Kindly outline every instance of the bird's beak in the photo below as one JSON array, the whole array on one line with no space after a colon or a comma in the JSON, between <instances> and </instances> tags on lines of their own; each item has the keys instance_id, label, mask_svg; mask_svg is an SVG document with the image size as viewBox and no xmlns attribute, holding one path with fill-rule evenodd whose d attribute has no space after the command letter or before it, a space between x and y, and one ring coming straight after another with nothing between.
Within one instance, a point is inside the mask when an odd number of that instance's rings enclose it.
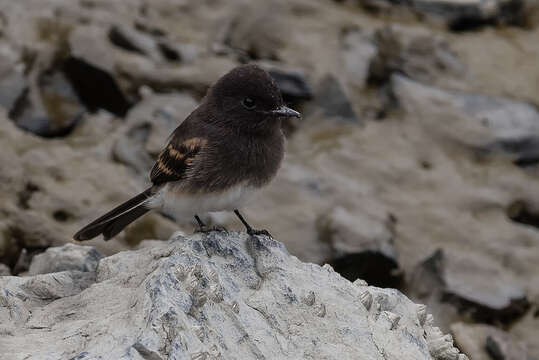
<instances>
[{"instance_id":1,"label":"bird's beak","mask_svg":"<svg viewBox=\"0 0 539 360\"><path fill-rule=\"evenodd\" d=\"M270 112L273 115L280 117L294 117L301 118L301 114L298 112L283 105L277 109Z\"/></svg>"}]
</instances>

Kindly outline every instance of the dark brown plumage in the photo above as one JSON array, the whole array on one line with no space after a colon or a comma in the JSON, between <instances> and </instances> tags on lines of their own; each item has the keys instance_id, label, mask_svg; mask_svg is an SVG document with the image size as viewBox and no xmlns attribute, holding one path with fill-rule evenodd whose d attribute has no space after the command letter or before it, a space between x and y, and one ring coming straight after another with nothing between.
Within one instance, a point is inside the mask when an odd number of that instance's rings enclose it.
<instances>
[{"instance_id":1,"label":"dark brown plumage","mask_svg":"<svg viewBox=\"0 0 539 360\"><path fill-rule=\"evenodd\" d=\"M73 236L77 240L87 240L102 233L106 239L115 235L131 222L153 208L161 209L179 216L194 215L202 228L197 212L227 210L234 210L249 232L256 233L237 211L236 206L242 203L247 192L264 186L275 176L284 155L284 138L281 128L281 117L300 116L296 112L284 106L281 95L273 79L263 70L255 65L244 65L234 69L222 77L209 90L199 107L192 112L173 133L167 145L159 155L150 175L152 187L91 223Z\"/></svg>"}]
</instances>

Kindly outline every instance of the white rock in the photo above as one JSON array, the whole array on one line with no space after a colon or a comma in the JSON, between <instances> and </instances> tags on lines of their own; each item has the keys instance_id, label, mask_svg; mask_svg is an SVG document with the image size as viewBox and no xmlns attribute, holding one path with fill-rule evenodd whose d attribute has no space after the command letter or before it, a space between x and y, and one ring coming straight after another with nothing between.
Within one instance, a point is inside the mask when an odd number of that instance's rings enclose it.
<instances>
[{"instance_id":1,"label":"white rock","mask_svg":"<svg viewBox=\"0 0 539 360\"><path fill-rule=\"evenodd\" d=\"M76 358L83 355L88 358L121 359L239 358L244 359L276 358L358 359L359 354L366 359L430 359L427 342L423 337L424 329L417 323L417 306L399 292L391 289L367 288L376 299L379 310L386 314L392 326L386 321L377 321L358 305L358 287L338 275L328 276L327 270L315 265L302 263L288 254L282 244L266 237L250 237L236 233L228 234L213 233L206 236L178 237L157 246L119 253L101 260L95 272L68 271L27 277L4 277L0 279L0 322L5 335L0 340L3 356L12 359ZM435 331L433 339L448 348L448 340ZM304 298L316 294L313 306L305 306ZM210 257L205 249L212 244L215 250ZM178 271L185 275L177 277Z\"/></svg>"}]
</instances>

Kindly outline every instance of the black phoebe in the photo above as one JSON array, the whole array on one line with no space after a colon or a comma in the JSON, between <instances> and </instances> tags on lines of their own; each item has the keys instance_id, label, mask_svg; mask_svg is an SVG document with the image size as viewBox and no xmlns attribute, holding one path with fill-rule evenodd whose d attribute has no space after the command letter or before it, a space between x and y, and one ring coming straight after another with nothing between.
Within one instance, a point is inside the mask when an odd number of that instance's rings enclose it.
<instances>
[{"instance_id":1,"label":"black phoebe","mask_svg":"<svg viewBox=\"0 0 539 360\"><path fill-rule=\"evenodd\" d=\"M286 117L300 117L299 113L283 105L282 97L278 88L268 73L256 65L243 65L232 70L217 81L208 91L201 104L175 129L166 147L159 155L150 175L152 186L86 226L74 235L74 240L89 240L103 233L105 241L116 235L129 224L152 209L160 210L174 217L194 216L202 232L208 230L197 214L214 211L233 210L251 235L262 234L270 235L266 230L254 230L237 210L253 191L269 183L279 169L284 153L284 138L281 128L281 118Z\"/></svg>"}]
</instances>

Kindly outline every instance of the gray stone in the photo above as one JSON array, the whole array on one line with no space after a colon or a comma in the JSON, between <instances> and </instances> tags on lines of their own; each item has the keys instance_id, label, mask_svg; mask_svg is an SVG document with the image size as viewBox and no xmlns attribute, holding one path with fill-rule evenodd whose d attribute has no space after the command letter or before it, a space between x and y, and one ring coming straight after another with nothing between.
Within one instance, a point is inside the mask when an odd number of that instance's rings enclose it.
<instances>
[{"instance_id":1,"label":"gray stone","mask_svg":"<svg viewBox=\"0 0 539 360\"><path fill-rule=\"evenodd\" d=\"M24 93L17 99L17 103L12 112L11 115L17 125L21 128L34 134L47 138L54 137L64 136L71 132L86 110L79 100L72 85L63 73L57 71L49 74L43 74L38 77L38 83L29 87L29 91Z\"/></svg>"},{"instance_id":2,"label":"gray stone","mask_svg":"<svg viewBox=\"0 0 539 360\"><path fill-rule=\"evenodd\" d=\"M237 54L240 58L256 60L264 59L271 60L280 60L280 51L283 47L287 31L287 26L286 22L280 20L283 13L283 7L274 2L252 4L246 3L241 6L231 6L232 13L223 24L214 43L214 50L220 51L224 50L228 52ZM219 45L224 47L224 49L219 49ZM269 12L273 16L267 16Z\"/></svg>"},{"instance_id":3,"label":"gray stone","mask_svg":"<svg viewBox=\"0 0 539 360\"><path fill-rule=\"evenodd\" d=\"M335 119L358 124L360 121L356 115L349 100L340 83L336 78L331 75L326 75L322 80L318 86L318 90L314 102L313 106L321 111L318 115L326 119Z\"/></svg>"},{"instance_id":4,"label":"gray stone","mask_svg":"<svg viewBox=\"0 0 539 360\"><path fill-rule=\"evenodd\" d=\"M375 30L372 41L377 50L369 63L368 81L372 83L384 83L389 80L393 73L400 73L419 81L431 83L442 77L455 78L463 77L465 71L465 67L454 51L450 49L449 42L443 36L435 35L423 28L417 27L407 27L394 24Z\"/></svg>"},{"instance_id":5,"label":"gray stone","mask_svg":"<svg viewBox=\"0 0 539 360\"><path fill-rule=\"evenodd\" d=\"M160 39L156 41L159 52L167 51L160 44L164 45L170 51L177 51L182 58L182 67L175 62L171 63L156 59L157 55L150 57L140 53L126 51L112 44L108 38L108 27L94 25L78 26L69 34L69 45L72 56L111 75L114 80L126 85L131 89L146 87L159 91L168 92L172 90L193 90L202 97L208 88L215 80L238 64L230 58L214 56L203 52L198 46L178 43L171 40Z\"/></svg>"},{"instance_id":6,"label":"gray stone","mask_svg":"<svg viewBox=\"0 0 539 360\"><path fill-rule=\"evenodd\" d=\"M371 36L365 32L357 28L345 29L341 35L341 54L344 71L346 75L345 81L350 85L359 89L363 88L367 85L367 81L369 77L369 68L371 63L377 54L378 50Z\"/></svg>"},{"instance_id":7,"label":"gray stone","mask_svg":"<svg viewBox=\"0 0 539 360\"><path fill-rule=\"evenodd\" d=\"M127 122L123 136L118 138L113 149L114 159L131 167L138 173L146 175L154 164L156 156L162 149L168 137L181 122L196 108L197 104L192 96L185 94L157 94L149 93L127 114Z\"/></svg>"},{"instance_id":8,"label":"gray stone","mask_svg":"<svg viewBox=\"0 0 539 360\"><path fill-rule=\"evenodd\" d=\"M13 119L17 126L34 134L47 138L65 136L71 132L87 110L93 112L99 109L104 109L123 117L131 105L109 73L78 58L69 56L61 58L59 54L45 52L38 54L29 76L28 87L18 96L9 113L11 119Z\"/></svg>"},{"instance_id":9,"label":"gray stone","mask_svg":"<svg viewBox=\"0 0 539 360\"><path fill-rule=\"evenodd\" d=\"M529 104L498 97L493 97L457 91L444 90L417 82L400 75L393 75L391 83L395 95L401 107L410 114L414 115L421 124L430 131L445 135L455 141L466 145L480 148L489 149L493 147L492 143L518 142L528 138L534 134L539 134L539 113L535 107Z\"/></svg>"},{"instance_id":10,"label":"gray stone","mask_svg":"<svg viewBox=\"0 0 539 360\"><path fill-rule=\"evenodd\" d=\"M384 218L377 214L370 214L361 210L349 211L341 207L337 207L320 217L317 222L319 234L319 240L330 244L332 252L331 257L327 261L344 277L352 281L359 278L364 279L373 286L386 287L398 287L402 280L402 274L399 270L399 265L397 259L397 254L394 247L394 225L389 217Z\"/></svg>"},{"instance_id":11,"label":"gray stone","mask_svg":"<svg viewBox=\"0 0 539 360\"><path fill-rule=\"evenodd\" d=\"M21 251L15 264L13 267L13 273L15 274L19 274L24 273L28 270L31 263L32 258L32 254L28 252L29 251L25 248L24 247Z\"/></svg>"},{"instance_id":12,"label":"gray stone","mask_svg":"<svg viewBox=\"0 0 539 360\"><path fill-rule=\"evenodd\" d=\"M108 33L108 39L116 46L126 51L146 56L158 63L162 63L166 61L173 62L193 62L198 55L199 51L197 47L192 45L172 42L162 35L158 36L147 31L142 31L123 24L115 24L110 29Z\"/></svg>"},{"instance_id":13,"label":"gray stone","mask_svg":"<svg viewBox=\"0 0 539 360\"><path fill-rule=\"evenodd\" d=\"M458 347L473 360L498 360L502 359L509 360L527 360L531 359L528 354L527 345L505 331L492 326L479 324L456 323L451 325L451 332Z\"/></svg>"},{"instance_id":14,"label":"gray stone","mask_svg":"<svg viewBox=\"0 0 539 360\"><path fill-rule=\"evenodd\" d=\"M434 296L439 302L451 304L461 313L477 321L492 323L511 323L526 313L530 305L526 292L515 277L508 273L502 271L494 265L481 258L467 256L466 254L457 254L446 255L442 250L438 250L418 266L412 276L409 286L410 293L423 301Z\"/></svg>"},{"instance_id":15,"label":"gray stone","mask_svg":"<svg viewBox=\"0 0 539 360\"><path fill-rule=\"evenodd\" d=\"M229 58L223 57L202 57L193 63L179 66L156 64L143 57L127 56L117 58L115 66L118 72L126 76L133 87L148 86L157 91L169 92L172 90L178 90L183 91L188 90L193 91L198 95L203 96L211 85L220 77L237 65L237 63Z\"/></svg>"},{"instance_id":16,"label":"gray stone","mask_svg":"<svg viewBox=\"0 0 539 360\"><path fill-rule=\"evenodd\" d=\"M151 168L155 162L155 159L150 156L146 151L143 144L147 141L151 127L151 123L146 123L135 125L128 130L125 134L125 136L118 139L113 149L113 155L115 160L132 168L138 173L143 174L147 173Z\"/></svg>"},{"instance_id":17,"label":"gray stone","mask_svg":"<svg viewBox=\"0 0 539 360\"><path fill-rule=\"evenodd\" d=\"M30 275L44 274L71 270L75 270L83 272L92 272L96 270L99 260L104 256L94 248L89 246L82 246L71 244L67 244L60 247L53 247L49 248L44 252L33 257L28 273Z\"/></svg>"},{"instance_id":18,"label":"gray stone","mask_svg":"<svg viewBox=\"0 0 539 360\"><path fill-rule=\"evenodd\" d=\"M11 272L8 266L2 263L0 263L0 276L6 276L11 275Z\"/></svg>"},{"instance_id":19,"label":"gray stone","mask_svg":"<svg viewBox=\"0 0 539 360\"><path fill-rule=\"evenodd\" d=\"M0 106L2 106L9 112L12 110L17 100L28 87L27 79L24 75L25 65L19 60L19 54L11 47L5 44L0 44Z\"/></svg>"},{"instance_id":20,"label":"gray stone","mask_svg":"<svg viewBox=\"0 0 539 360\"><path fill-rule=\"evenodd\" d=\"M284 358L356 359L359 353L365 359L433 359L448 359L446 353L459 353L431 322L420 325L417 316L417 306L396 290L354 285L330 269L304 263L289 255L283 245L267 237L249 237L243 234L210 233L186 238L179 236L165 243L136 251L123 252L101 260L95 272L70 271L25 277L0 277L0 314L2 354L12 359L74 358L83 357L108 359L215 358L240 358L245 359ZM368 311L361 303L361 296L366 290L372 295L373 306Z\"/></svg>"},{"instance_id":21,"label":"gray stone","mask_svg":"<svg viewBox=\"0 0 539 360\"><path fill-rule=\"evenodd\" d=\"M374 11L394 12L395 13L403 12L403 8L408 8L414 12L422 15L422 18L426 18L434 21L441 20L445 22L449 28L455 31L459 31L472 30L487 25L514 25L525 26L529 25L529 12L531 8L528 4L533 2L510 0L490 0L486 1L476 0L459 1L457 0L414 0L410 1L360 0L360 3L367 8ZM393 5L395 9L391 8Z\"/></svg>"}]
</instances>

